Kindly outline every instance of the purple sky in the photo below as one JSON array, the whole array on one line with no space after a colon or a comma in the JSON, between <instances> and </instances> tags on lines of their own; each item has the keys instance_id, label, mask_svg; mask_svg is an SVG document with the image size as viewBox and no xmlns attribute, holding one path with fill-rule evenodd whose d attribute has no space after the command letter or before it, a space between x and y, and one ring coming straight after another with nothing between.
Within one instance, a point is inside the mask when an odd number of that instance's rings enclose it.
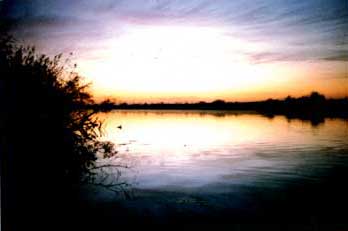
<instances>
[{"instance_id":1,"label":"purple sky","mask_svg":"<svg viewBox=\"0 0 348 231\"><path fill-rule=\"evenodd\" d=\"M136 29L156 26L165 27L214 28L218 30L224 38L229 38L234 41L242 41L248 48L233 49L234 54L246 57L249 63L255 65L289 63L302 66L308 62L310 67L319 62L318 77L337 81L331 85L336 86L338 79L343 79L346 84L347 71L345 67L348 61L348 4L346 0L308 0L304 1L294 0L237 0L233 1L225 0L208 1L186 0L169 1L151 0L138 1L134 0L121 1L107 0L34 0L28 1L22 0L2 1L2 14L9 24L12 32L20 41L34 45L41 51L50 55L75 52L78 63L90 60L103 62L105 58L105 50L110 49L110 41L116 42ZM219 40L206 40L208 42L219 43ZM347 93L347 88L343 88L341 94ZM215 44L205 44L211 47ZM308 78L314 78L310 74Z\"/></svg>"}]
</instances>

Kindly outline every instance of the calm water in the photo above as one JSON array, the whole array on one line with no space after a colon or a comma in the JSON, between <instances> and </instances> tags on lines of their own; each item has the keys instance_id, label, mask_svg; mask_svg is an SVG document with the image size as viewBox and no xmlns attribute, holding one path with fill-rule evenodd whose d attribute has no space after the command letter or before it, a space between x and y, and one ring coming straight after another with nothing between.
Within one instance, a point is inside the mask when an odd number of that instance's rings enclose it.
<instances>
[{"instance_id":1,"label":"calm water","mask_svg":"<svg viewBox=\"0 0 348 231\"><path fill-rule=\"evenodd\" d=\"M239 213L252 214L273 209L279 211L279 207L293 209L294 201L302 204L295 209L310 212L318 207L326 209L333 203L337 203L336 199L345 202L341 194L345 185L344 179L348 163L348 121L338 119L326 119L324 123L314 126L309 122L298 120L289 120L282 116L268 118L255 113L195 111L128 111L124 110L97 115L104 120L105 135L103 139L116 143L119 154L117 159L107 160L107 162L128 164L131 168L122 172L122 179L131 183L135 199L119 203L140 213L145 211L150 216L163 218L169 214L201 214ZM120 201L114 195L100 189L94 196L98 201ZM328 193L324 199L322 193ZM329 199L337 196L333 202Z\"/></svg>"}]
</instances>

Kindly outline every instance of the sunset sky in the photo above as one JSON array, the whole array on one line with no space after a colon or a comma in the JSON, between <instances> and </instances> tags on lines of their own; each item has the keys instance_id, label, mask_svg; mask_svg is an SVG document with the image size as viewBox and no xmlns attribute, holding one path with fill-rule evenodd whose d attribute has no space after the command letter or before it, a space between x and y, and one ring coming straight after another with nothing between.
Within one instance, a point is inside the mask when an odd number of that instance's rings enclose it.
<instances>
[{"instance_id":1,"label":"sunset sky","mask_svg":"<svg viewBox=\"0 0 348 231\"><path fill-rule=\"evenodd\" d=\"M13 1L2 1L2 14L10 25L11 33L22 42L36 46L39 51L49 55L73 53L72 60L78 64L78 71L92 83L91 89L96 98L112 97L121 102L190 102L202 100L210 101L218 98L233 101L245 101L284 97L288 95L299 96L316 90L330 97L348 96L348 2L344 0L217 0L213 1L181 0L164 1L158 0L40 0L17 0Z\"/></svg>"}]
</instances>

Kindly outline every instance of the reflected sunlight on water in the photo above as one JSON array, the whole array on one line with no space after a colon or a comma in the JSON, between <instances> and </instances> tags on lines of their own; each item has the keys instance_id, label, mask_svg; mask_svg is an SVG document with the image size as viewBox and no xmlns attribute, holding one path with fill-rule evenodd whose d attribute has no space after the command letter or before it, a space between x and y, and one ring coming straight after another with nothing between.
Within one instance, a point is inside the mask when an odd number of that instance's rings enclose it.
<instances>
[{"instance_id":1,"label":"reflected sunlight on water","mask_svg":"<svg viewBox=\"0 0 348 231\"><path fill-rule=\"evenodd\" d=\"M232 190L231 185L254 185L260 184L272 187L285 183L294 183L299 179L314 181L320 178L320 172L332 166L341 154L347 154L348 146L348 128L347 121L326 118L326 122L314 127L311 123L299 120L289 120L282 116L268 118L254 113L194 111L168 111L122 110L108 113L101 113L97 116L105 121L104 125L105 135L103 139L116 142L120 160L131 164L133 171L129 173L125 173L125 177L136 178L135 187L140 189L185 190L199 190L203 188L207 191L227 191Z\"/></svg>"}]
</instances>

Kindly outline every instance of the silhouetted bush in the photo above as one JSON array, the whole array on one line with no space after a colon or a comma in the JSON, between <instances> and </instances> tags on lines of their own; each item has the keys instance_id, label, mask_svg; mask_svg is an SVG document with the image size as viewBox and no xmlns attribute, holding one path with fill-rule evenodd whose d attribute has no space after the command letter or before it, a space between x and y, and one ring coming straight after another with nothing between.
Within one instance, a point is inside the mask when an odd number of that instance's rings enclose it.
<instances>
[{"instance_id":1,"label":"silhouetted bush","mask_svg":"<svg viewBox=\"0 0 348 231\"><path fill-rule=\"evenodd\" d=\"M11 38L3 36L0 40L0 92L1 106L0 121L1 137L2 203L3 208L7 209L3 217L8 218L11 224L17 223L14 219L26 219L31 223L40 218L43 223L44 217L61 207L75 200L75 186L82 181L92 182L94 176L92 171L95 166L96 154L101 153L105 156L115 155L113 143L98 141L98 137L101 133L101 122L94 116L95 110L85 106L94 104L91 96L88 92L88 86L75 71L76 66L71 64L68 60L63 61L60 54L52 58L37 53L34 47L27 47L17 46ZM32 208L41 208L41 212L34 219Z\"/></svg>"},{"instance_id":2,"label":"silhouetted bush","mask_svg":"<svg viewBox=\"0 0 348 231\"><path fill-rule=\"evenodd\" d=\"M7 123L12 131L20 123L19 129L31 136L36 136L34 145L38 148L43 146L48 149L43 149L46 158L54 158L54 162L60 162L59 169L66 180L77 180L93 166L95 162L97 152L108 150L105 154L109 155L114 153L111 143L101 143L97 139L101 131L101 122L93 116L95 112L93 109L85 110L85 106L93 104L92 96L87 92L88 84L83 84L81 77L74 70L74 68L62 65L61 55L57 55L52 59L44 55L37 55L34 47L16 47L12 39L3 39L0 43L1 55L0 59L1 75L1 85L4 90L5 96L5 111L8 115L7 119L13 121L13 123ZM33 131L24 131L29 127L33 127ZM49 148L46 143L41 142L44 140L49 143ZM68 59L64 64L69 64ZM57 154L55 157L52 152ZM12 120L17 117L16 121ZM24 124L21 123L25 120Z\"/></svg>"}]
</instances>

